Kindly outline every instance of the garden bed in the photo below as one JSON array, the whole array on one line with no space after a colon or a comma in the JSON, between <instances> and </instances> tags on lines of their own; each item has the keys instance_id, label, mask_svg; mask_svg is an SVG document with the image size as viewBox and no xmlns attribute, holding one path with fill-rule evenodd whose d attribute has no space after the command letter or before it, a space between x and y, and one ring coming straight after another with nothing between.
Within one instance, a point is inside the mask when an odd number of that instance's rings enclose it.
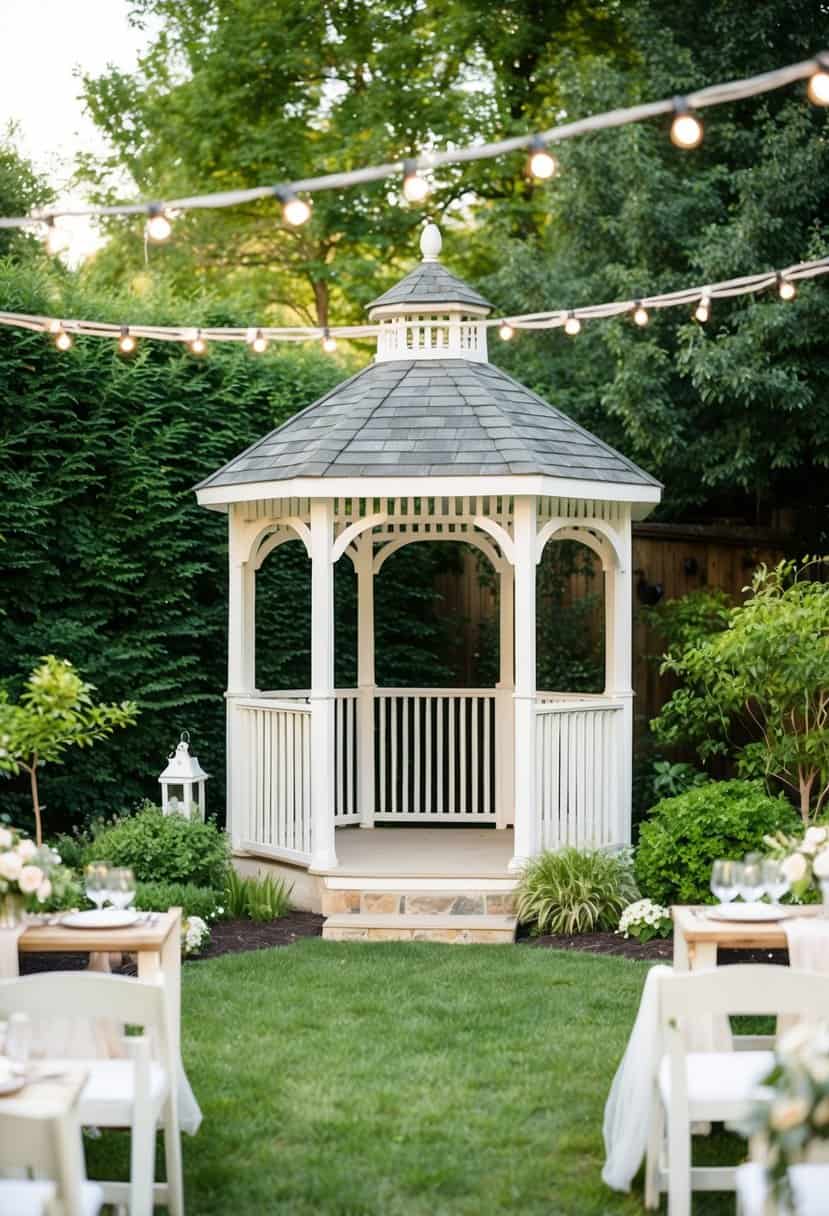
<instances>
[{"instance_id":1,"label":"garden bed","mask_svg":"<svg viewBox=\"0 0 829 1216\"><path fill-rule=\"evenodd\" d=\"M673 939L657 938L645 943L622 937L613 932L594 932L571 936L561 935L524 936L519 938L519 945L577 951L609 956L620 956L639 961L671 962L673 955ZM767 951L757 950L719 950L718 955L719 965L742 963L758 963L788 965L788 952L784 950Z\"/></svg>"}]
</instances>

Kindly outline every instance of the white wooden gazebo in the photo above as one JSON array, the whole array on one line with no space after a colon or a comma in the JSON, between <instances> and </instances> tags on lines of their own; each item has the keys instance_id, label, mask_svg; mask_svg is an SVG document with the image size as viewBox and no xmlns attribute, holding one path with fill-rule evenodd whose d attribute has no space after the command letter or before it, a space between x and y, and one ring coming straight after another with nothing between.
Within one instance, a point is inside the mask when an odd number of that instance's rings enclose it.
<instances>
[{"instance_id":1,"label":"white wooden gazebo","mask_svg":"<svg viewBox=\"0 0 829 1216\"><path fill-rule=\"evenodd\" d=\"M329 874L337 871L337 829L397 824L514 828L511 870L542 849L569 843L614 846L630 838L632 722L631 653L631 521L643 518L660 498L659 483L486 360L488 302L440 265L441 234L429 224L421 238L422 263L370 306L370 318L381 326L374 362L241 454L197 487L201 505L228 513L230 568L227 712L228 824L235 850ZM405 544L462 540L483 552L500 578L500 678L494 689L381 688L374 682L373 583L388 558ZM578 540L599 555L605 579L605 688L599 695L536 688L536 568L546 544L563 539ZM278 545L298 539L305 545L312 567L312 649L310 689L260 691L255 684L255 573ZM358 590L358 687L334 688L334 564L343 557L354 563ZM434 854L439 856L446 834L434 832Z\"/></svg>"}]
</instances>

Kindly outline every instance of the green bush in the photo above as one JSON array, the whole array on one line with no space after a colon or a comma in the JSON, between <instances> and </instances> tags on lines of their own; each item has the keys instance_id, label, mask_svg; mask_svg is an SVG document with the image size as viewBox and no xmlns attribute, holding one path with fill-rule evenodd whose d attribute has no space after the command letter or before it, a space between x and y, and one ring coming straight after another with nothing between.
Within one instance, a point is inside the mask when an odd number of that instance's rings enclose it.
<instances>
[{"instance_id":1,"label":"green bush","mask_svg":"<svg viewBox=\"0 0 829 1216\"><path fill-rule=\"evenodd\" d=\"M256 878L240 876L235 870L231 869L228 874L224 895L226 915L235 919L250 919L254 921L270 921L285 915L291 908L290 896L293 888L280 879L274 879L271 875Z\"/></svg>"},{"instance_id":2,"label":"green bush","mask_svg":"<svg viewBox=\"0 0 829 1216\"><path fill-rule=\"evenodd\" d=\"M616 930L622 910L638 897L629 854L567 848L560 851L543 853L529 863L523 873L517 892L517 914L522 923L532 924L537 933L576 934L600 930Z\"/></svg>"},{"instance_id":3,"label":"green bush","mask_svg":"<svg viewBox=\"0 0 829 1216\"><path fill-rule=\"evenodd\" d=\"M645 896L663 905L713 902L709 886L712 862L719 858L739 858L748 852L762 849L764 835L778 830L797 831L799 821L791 805L782 797L773 798L767 795L760 781L731 780L722 782L711 782L659 802L642 825L635 860L635 876Z\"/></svg>"},{"instance_id":4,"label":"green bush","mask_svg":"<svg viewBox=\"0 0 829 1216\"><path fill-rule=\"evenodd\" d=\"M115 865L132 867L138 882L162 882L192 884L223 892L229 867L229 841L213 820L188 819L178 814L163 815L159 808L146 803L139 811L98 826L89 845L84 851L84 863L94 860L107 860Z\"/></svg>"},{"instance_id":5,"label":"green bush","mask_svg":"<svg viewBox=\"0 0 829 1216\"><path fill-rule=\"evenodd\" d=\"M137 884L134 905L138 910L154 912L165 912L171 907L181 907L185 917L198 916L209 922L215 920L225 912L222 902L223 896L213 888L200 886L191 883L147 882Z\"/></svg>"}]
</instances>

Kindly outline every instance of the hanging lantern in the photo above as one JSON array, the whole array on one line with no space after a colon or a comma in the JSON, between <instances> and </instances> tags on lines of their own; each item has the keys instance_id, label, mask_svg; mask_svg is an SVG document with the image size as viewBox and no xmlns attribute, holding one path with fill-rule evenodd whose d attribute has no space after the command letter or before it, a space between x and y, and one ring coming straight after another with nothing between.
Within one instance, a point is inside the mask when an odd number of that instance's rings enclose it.
<instances>
[{"instance_id":1,"label":"hanging lantern","mask_svg":"<svg viewBox=\"0 0 829 1216\"><path fill-rule=\"evenodd\" d=\"M189 732L183 731L175 750L168 758L168 764L158 778L161 786L162 810L165 815L177 813L191 819L196 811L203 822L205 818L206 808L206 782L210 776L202 768L196 756L191 754L189 746L190 740Z\"/></svg>"}]
</instances>

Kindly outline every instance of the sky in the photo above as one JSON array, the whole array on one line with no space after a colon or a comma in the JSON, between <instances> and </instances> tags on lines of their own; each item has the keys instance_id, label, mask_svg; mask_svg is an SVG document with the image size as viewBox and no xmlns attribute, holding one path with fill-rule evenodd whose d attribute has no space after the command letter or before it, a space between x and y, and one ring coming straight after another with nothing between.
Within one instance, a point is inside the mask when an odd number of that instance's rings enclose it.
<instances>
[{"instance_id":1,"label":"sky","mask_svg":"<svg viewBox=\"0 0 829 1216\"><path fill-rule=\"evenodd\" d=\"M59 192L60 202L83 203L83 196L70 188L74 159L79 150L104 153L107 146L78 99L80 88L79 72L101 73L109 64L131 70L148 35L131 27L128 21L129 0L0 0L0 131L11 121L19 125L18 146ZM76 262L100 244L93 225L84 219L61 220L69 238L68 260Z\"/></svg>"}]
</instances>

